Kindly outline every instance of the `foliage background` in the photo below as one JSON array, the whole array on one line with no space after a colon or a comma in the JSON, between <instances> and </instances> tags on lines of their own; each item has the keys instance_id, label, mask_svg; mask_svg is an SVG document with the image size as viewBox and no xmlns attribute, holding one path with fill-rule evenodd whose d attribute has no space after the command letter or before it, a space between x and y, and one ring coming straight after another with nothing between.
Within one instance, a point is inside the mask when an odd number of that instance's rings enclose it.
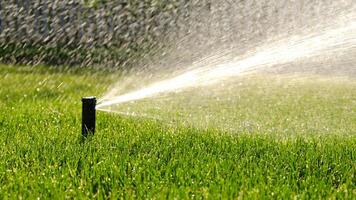
<instances>
[{"instance_id":1,"label":"foliage background","mask_svg":"<svg viewBox=\"0 0 356 200\"><path fill-rule=\"evenodd\" d=\"M205 3L201 1L174 0L170 1L154 0L133 0L111 1L73 0L69 1L53 0L20 0L8 2L0 2L0 63L63 65L78 65L87 66L91 65L126 66L137 57L157 47L157 41L162 42L168 33L172 34L178 27L178 23L189 18L189 13L193 6Z\"/></svg>"}]
</instances>

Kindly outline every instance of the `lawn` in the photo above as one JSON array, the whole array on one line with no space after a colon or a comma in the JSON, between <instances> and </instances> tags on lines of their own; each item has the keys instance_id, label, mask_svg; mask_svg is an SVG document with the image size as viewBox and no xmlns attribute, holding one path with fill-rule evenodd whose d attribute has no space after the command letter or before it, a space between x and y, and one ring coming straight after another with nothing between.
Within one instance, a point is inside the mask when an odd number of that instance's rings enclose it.
<instances>
[{"instance_id":1,"label":"lawn","mask_svg":"<svg viewBox=\"0 0 356 200\"><path fill-rule=\"evenodd\" d=\"M134 199L175 199L220 199L269 199L273 198L286 199L322 199L329 198L356 199L356 80L339 78L313 78L301 79L279 78L249 78L242 81L235 94L240 97L238 102L232 111L228 108L218 108L228 103L221 103L212 106L212 102L204 101L205 106L217 113L206 125L192 115L192 120L185 119L192 114L187 112L176 105L177 101L166 104L168 111L162 113L162 119L141 117L139 118L99 112L97 118L97 131L95 136L84 140L80 137L81 131L81 97L95 94L101 96L111 84L118 80L118 75L98 70L91 70L38 67L0 66L0 199L62 199L66 198L101 199ZM147 108L148 102L139 107L142 113L152 112L152 116L159 116L157 111ZM176 107L179 117L174 123L168 120L174 111ZM188 102L186 94L178 102ZM222 126L233 124L236 126L226 129ZM201 116L198 109L195 116Z\"/></svg>"}]
</instances>

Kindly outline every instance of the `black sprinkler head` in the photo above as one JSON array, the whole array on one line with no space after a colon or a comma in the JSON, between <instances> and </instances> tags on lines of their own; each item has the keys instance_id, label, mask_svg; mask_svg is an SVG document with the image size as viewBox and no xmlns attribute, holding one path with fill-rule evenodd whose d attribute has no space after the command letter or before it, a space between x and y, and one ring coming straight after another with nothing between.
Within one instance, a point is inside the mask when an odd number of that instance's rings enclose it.
<instances>
[{"instance_id":1,"label":"black sprinkler head","mask_svg":"<svg viewBox=\"0 0 356 200\"><path fill-rule=\"evenodd\" d=\"M82 136L86 137L89 135L94 135L95 131L96 111L96 97L83 97L82 100Z\"/></svg>"}]
</instances>

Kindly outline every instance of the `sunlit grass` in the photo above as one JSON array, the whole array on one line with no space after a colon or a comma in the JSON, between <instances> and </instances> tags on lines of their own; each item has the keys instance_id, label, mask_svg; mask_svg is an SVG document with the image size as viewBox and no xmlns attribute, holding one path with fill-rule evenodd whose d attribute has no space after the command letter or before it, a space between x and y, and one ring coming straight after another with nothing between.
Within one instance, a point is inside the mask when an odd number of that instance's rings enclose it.
<instances>
[{"instance_id":1,"label":"sunlit grass","mask_svg":"<svg viewBox=\"0 0 356 200\"><path fill-rule=\"evenodd\" d=\"M80 137L81 97L95 94L101 95L111 83L117 80L117 76L103 72L87 72L79 70L68 72L58 69L0 66L0 198L23 198L27 199L44 198L50 199L77 198L205 198L248 198L255 199L276 197L281 199L340 198L353 199L356 195L356 154L355 111L356 91L354 82L341 79L330 80L318 79L296 80L253 78L243 80L238 90L241 97L234 110L218 109L225 103L210 106L214 101L202 101L215 115L215 120L209 122L211 128L205 128L193 117L191 123L181 124L184 115L192 112L184 112L175 101L170 101L162 115L164 119L136 118L98 112L97 134L83 142ZM182 116L174 123L167 119L173 110L175 104ZM227 131L213 125L228 124L236 122L233 128ZM296 135L285 140L279 139L281 134ZM157 111L151 109L152 113L157 116ZM140 109L150 109L142 105ZM220 118L226 115L225 122ZM236 113L236 118L229 115ZM182 97L183 102L188 98Z\"/></svg>"},{"instance_id":2,"label":"sunlit grass","mask_svg":"<svg viewBox=\"0 0 356 200\"><path fill-rule=\"evenodd\" d=\"M345 137L356 134L356 88L356 80L340 77L325 77L301 74L297 75L252 74L247 76L240 77L225 81L221 84L194 88L184 91L167 93L132 102L114 105L104 109L122 114L156 119L165 123L184 124L202 129L213 129L234 134L266 134L285 138L298 136L315 137L324 137L330 135Z\"/></svg>"}]
</instances>

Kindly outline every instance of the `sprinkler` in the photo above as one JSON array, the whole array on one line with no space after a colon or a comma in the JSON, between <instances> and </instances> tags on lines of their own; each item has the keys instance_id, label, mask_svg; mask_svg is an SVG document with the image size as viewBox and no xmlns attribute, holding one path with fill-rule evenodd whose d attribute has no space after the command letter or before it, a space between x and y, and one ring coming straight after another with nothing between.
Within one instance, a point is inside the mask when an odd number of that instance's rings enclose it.
<instances>
[{"instance_id":1,"label":"sprinkler","mask_svg":"<svg viewBox=\"0 0 356 200\"><path fill-rule=\"evenodd\" d=\"M83 97L82 100L82 136L86 137L89 135L94 135L95 131L96 112L96 97Z\"/></svg>"}]
</instances>

